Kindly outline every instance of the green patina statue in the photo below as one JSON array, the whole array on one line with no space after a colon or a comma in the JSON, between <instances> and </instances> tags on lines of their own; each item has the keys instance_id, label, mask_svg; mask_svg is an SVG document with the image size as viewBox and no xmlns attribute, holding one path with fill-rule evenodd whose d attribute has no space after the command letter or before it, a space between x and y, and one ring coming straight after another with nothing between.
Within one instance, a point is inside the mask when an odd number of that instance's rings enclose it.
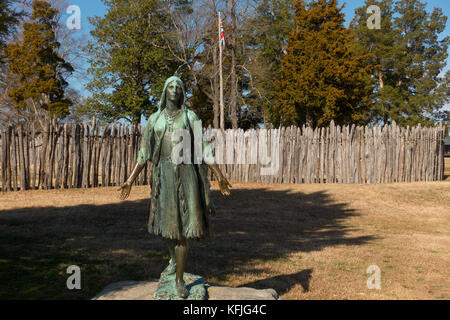
<instances>
[{"instance_id":1,"label":"green patina statue","mask_svg":"<svg viewBox=\"0 0 450 320\"><path fill-rule=\"evenodd\" d=\"M129 196L132 185L147 161L152 161L151 196L149 210L148 232L152 234L158 235L164 238L168 246L171 259L162 274L167 275L175 274L174 289L180 298L186 298L188 294L183 276L189 247L189 239L203 239L211 235L208 215L215 213L210 197L210 185L206 174L208 166L218 181L220 190L223 195L229 195L231 186L216 164L196 163L192 160L187 163L176 164L172 159L172 152L176 142L172 142L172 134L177 130L187 130L193 140L193 130L194 122L199 120L196 114L185 106L186 92L182 80L176 76L171 76L165 83L157 111L150 116L143 137L136 164L129 178L117 189L121 192L120 199L124 200ZM209 148L208 142L203 142L203 148ZM194 159L192 147L191 159Z\"/></svg>"}]
</instances>

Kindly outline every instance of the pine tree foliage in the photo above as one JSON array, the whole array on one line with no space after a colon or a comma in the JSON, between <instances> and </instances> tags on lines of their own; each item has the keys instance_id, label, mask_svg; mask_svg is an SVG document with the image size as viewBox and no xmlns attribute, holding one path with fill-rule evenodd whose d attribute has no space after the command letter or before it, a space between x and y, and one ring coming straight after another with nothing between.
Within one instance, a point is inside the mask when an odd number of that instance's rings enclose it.
<instances>
[{"instance_id":1,"label":"pine tree foliage","mask_svg":"<svg viewBox=\"0 0 450 320\"><path fill-rule=\"evenodd\" d=\"M287 46L287 42L288 34L292 29L294 25L294 0L264 0L258 1L254 16L246 21L244 29L244 41L246 41L248 62L247 66L249 78L248 83L248 93L246 99L247 103L255 109L259 109L263 122L266 127L269 123L271 118L273 118L270 114L272 107L278 103L276 95L277 87L275 81L279 79L282 59Z\"/></svg>"},{"instance_id":2,"label":"pine tree foliage","mask_svg":"<svg viewBox=\"0 0 450 320\"><path fill-rule=\"evenodd\" d=\"M12 0L0 0L0 50L4 49L6 45L6 41L11 35L15 31L15 27L19 21L19 19L23 13L19 11L12 9Z\"/></svg>"},{"instance_id":3,"label":"pine tree foliage","mask_svg":"<svg viewBox=\"0 0 450 320\"><path fill-rule=\"evenodd\" d=\"M295 26L289 35L286 53L283 58L278 91L279 106L275 107L273 111L277 124L284 125L296 124L300 125L305 123L309 126L326 126L333 120L338 124L348 124L352 123L363 124L368 122L371 99L370 77L371 67L367 60L369 55L359 55L355 38L350 29L344 27L344 15L341 11L342 7L338 8L336 0L319 0L310 2L307 6L304 1L296 1L295 8Z\"/></svg>"},{"instance_id":4,"label":"pine tree foliage","mask_svg":"<svg viewBox=\"0 0 450 320\"><path fill-rule=\"evenodd\" d=\"M425 4L417 0L383 0L379 1L367 1L364 6L356 10L357 19L358 23L354 25L354 30L364 52L373 54L372 61L376 66L374 76L377 80L374 84L374 120L383 123L390 123L395 120L398 124L405 125L431 125L447 116L441 109L448 102L450 73L440 75L446 64L448 46L450 38L446 36L439 40L439 35L444 31L447 17L443 15L442 9L436 8L431 12L427 12ZM366 10L368 5L377 5L381 10L381 29L367 29L367 23L368 15Z\"/></svg>"},{"instance_id":5,"label":"pine tree foliage","mask_svg":"<svg viewBox=\"0 0 450 320\"><path fill-rule=\"evenodd\" d=\"M41 108L48 111L51 116L56 116L62 118L68 114L71 101L65 97L65 90L69 84L65 79L73 70L72 66L59 56L58 57L57 51L60 45L55 36L55 29L56 23L55 18L57 11L46 1L38 0L34 0L32 5L33 9L31 21L23 23L23 41L20 43L13 43L9 44L6 50L9 70L19 77L19 86L12 88L8 94L14 101L16 108L26 108L28 103L31 103L35 109Z\"/></svg>"},{"instance_id":6,"label":"pine tree foliage","mask_svg":"<svg viewBox=\"0 0 450 320\"><path fill-rule=\"evenodd\" d=\"M162 90L165 79L172 75L179 64L166 49L166 40L162 34L170 32L170 22L158 0L140 1L114 0L102 0L109 9L104 17L96 17L89 19L95 29L90 33L94 39L87 48L90 58L91 67L89 72L92 78L86 88L93 94L86 102L86 107L101 120L109 121L124 118L135 124L140 123L141 115L147 117L156 109L156 105ZM182 10L186 10L186 1L179 1L182 5Z\"/></svg>"}]
</instances>

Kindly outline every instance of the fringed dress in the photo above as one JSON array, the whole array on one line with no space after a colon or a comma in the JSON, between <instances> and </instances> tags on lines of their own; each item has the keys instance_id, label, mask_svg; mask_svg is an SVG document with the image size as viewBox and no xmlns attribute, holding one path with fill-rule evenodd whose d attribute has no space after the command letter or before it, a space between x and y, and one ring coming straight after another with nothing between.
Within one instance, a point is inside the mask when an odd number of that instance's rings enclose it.
<instances>
[{"instance_id":1,"label":"fringed dress","mask_svg":"<svg viewBox=\"0 0 450 320\"><path fill-rule=\"evenodd\" d=\"M178 129L187 129L183 114L184 110L180 110L172 119L164 110L154 126L155 139L160 141L159 159L153 163L151 185L151 196L149 208L149 214L148 229L149 233L161 236L170 239L199 239L211 236L210 224L207 214L211 214L210 203L206 204L203 194L205 186L209 190L209 181L203 181L199 171L202 167L192 163L175 164L171 159L172 149L178 142L172 142L172 132Z\"/></svg>"}]
</instances>

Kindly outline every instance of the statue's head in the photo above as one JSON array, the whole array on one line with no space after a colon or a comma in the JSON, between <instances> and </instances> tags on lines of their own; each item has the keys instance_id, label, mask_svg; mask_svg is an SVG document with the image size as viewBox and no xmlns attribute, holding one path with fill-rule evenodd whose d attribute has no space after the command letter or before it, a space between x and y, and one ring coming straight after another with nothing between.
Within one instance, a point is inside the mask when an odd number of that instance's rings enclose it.
<instances>
[{"instance_id":1,"label":"statue's head","mask_svg":"<svg viewBox=\"0 0 450 320\"><path fill-rule=\"evenodd\" d=\"M179 107L185 106L184 104L186 99L186 95L183 81L179 77L173 76L166 80L160 101L159 106L160 111L166 107L166 102L169 101L173 102Z\"/></svg>"},{"instance_id":2,"label":"statue's head","mask_svg":"<svg viewBox=\"0 0 450 320\"><path fill-rule=\"evenodd\" d=\"M179 108L180 106L180 100L182 97L183 93L181 85L175 80L174 80L168 84L166 90L165 95L166 93L166 104L168 100L169 101L173 103Z\"/></svg>"}]
</instances>

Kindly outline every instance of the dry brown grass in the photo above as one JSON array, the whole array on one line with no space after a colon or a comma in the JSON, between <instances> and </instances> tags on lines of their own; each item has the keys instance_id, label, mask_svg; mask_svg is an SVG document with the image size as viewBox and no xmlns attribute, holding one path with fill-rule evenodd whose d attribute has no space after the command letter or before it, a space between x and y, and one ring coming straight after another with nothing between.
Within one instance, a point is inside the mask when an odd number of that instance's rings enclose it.
<instances>
[{"instance_id":1,"label":"dry brown grass","mask_svg":"<svg viewBox=\"0 0 450 320\"><path fill-rule=\"evenodd\" d=\"M187 271L205 276L208 281L230 286L248 286L258 288L274 288L286 299L450 299L450 183L444 182L361 185L357 184L314 185L274 184L249 184L233 183L232 196L222 197L213 183L213 192L218 214L211 219L217 238L204 242L192 242ZM167 262L168 256L163 241L146 233L149 186L134 187L129 199L121 202L115 187L91 189L41 190L7 193L0 196L0 298L76 298L87 299L97 294L102 287L115 281L157 279ZM65 286L66 277L65 268L72 264L80 265L82 272L82 291L68 291ZM367 267L373 264L378 265L382 271L381 290L370 290L366 287Z\"/></svg>"}]
</instances>

